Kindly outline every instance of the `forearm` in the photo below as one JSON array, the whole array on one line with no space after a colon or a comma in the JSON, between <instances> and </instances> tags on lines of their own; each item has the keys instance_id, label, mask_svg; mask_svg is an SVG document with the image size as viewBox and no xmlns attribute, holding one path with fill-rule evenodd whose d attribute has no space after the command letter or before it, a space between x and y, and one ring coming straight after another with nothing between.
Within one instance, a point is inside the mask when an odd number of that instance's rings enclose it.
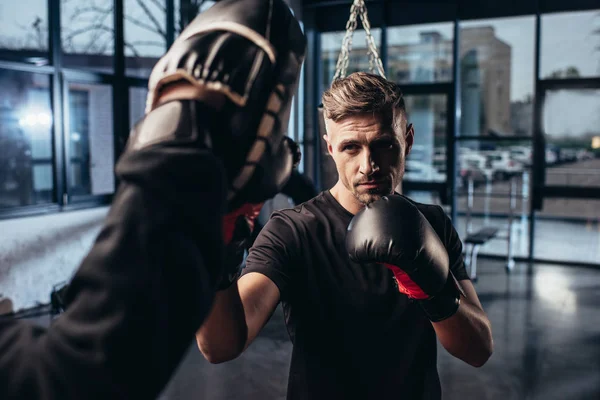
<instances>
[{"instance_id":1,"label":"forearm","mask_svg":"<svg viewBox=\"0 0 600 400\"><path fill-rule=\"evenodd\" d=\"M243 305L240 296L237 281L227 289L217 292L215 298L212 308L208 316L196 334L196 340L199 349L207 360L212 363L221 363L235 358L244 350L247 338L247 327Z\"/></svg>"},{"instance_id":2,"label":"forearm","mask_svg":"<svg viewBox=\"0 0 600 400\"><path fill-rule=\"evenodd\" d=\"M451 317L439 322L432 323L440 342L449 353L473 366L478 367L482 366L489 358L493 351L493 343L491 325L483 310L476 306L468 302L468 300L461 296L461 303L456 313Z\"/></svg>"},{"instance_id":3,"label":"forearm","mask_svg":"<svg viewBox=\"0 0 600 400\"><path fill-rule=\"evenodd\" d=\"M68 309L46 330L20 320L0 320L0 399L90 399L155 398L164 387L183 356L210 307L216 273L206 267L219 265L221 250L218 233L219 219L214 217L215 209L191 211L182 204L178 207L152 190L148 190L139 185L123 183L116 195L107 219L96 241L74 276L67 293ZM190 228L190 220L203 223L203 232L199 234ZM183 201L198 204L199 197L189 197ZM210 202L221 199L213 193Z\"/></svg>"}]
</instances>

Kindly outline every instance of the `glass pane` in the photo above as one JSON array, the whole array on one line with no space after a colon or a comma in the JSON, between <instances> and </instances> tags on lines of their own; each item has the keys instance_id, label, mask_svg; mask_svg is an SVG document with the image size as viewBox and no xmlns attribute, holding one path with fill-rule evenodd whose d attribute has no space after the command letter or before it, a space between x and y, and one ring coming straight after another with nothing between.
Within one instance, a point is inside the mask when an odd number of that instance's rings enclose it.
<instances>
[{"instance_id":1,"label":"glass pane","mask_svg":"<svg viewBox=\"0 0 600 400\"><path fill-rule=\"evenodd\" d=\"M207 0L174 0L175 24L175 37L177 37L185 27L192 20L201 12L206 10L216 3L215 1Z\"/></svg>"},{"instance_id":2,"label":"glass pane","mask_svg":"<svg viewBox=\"0 0 600 400\"><path fill-rule=\"evenodd\" d=\"M113 171L114 167L114 144L112 106L112 87L104 85L88 84L70 82L69 87L69 122L67 132L69 140L68 159L69 193L74 196L81 195L97 195L113 193L115 184Z\"/></svg>"},{"instance_id":3,"label":"glass pane","mask_svg":"<svg viewBox=\"0 0 600 400\"><path fill-rule=\"evenodd\" d=\"M126 67L126 74L134 76L145 77L149 76L153 67L158 60L166 51L166 0L125 0L124 4L125 26L124 24Z\"/></svg>"},{"instance_id":4,"label":"glass pane","mask_svg":"<svg viewBox=\"0 0 600 400\"><path fill-rule=\"evenodd\" d=\"M395 27L388 29L388 64L386 74L389 79L401 83L447 82L452 80L453 52L453 23L439 23L435 24Z\"/></svg>"},{"instance_id":5,"label":"glass pane","mask_svg":"<svg viewBox=\"0 0 600 400\"><path fill-rule=\"evenodd\" d=\"M321 48L322 75L323 92L329 87L334 77L337 62L345 32L330 32L321 34ZM369 58L367 54L367 47L365 30L360 29L360 24L353 36L352 43L346 75L360 71L369 72ZM370 29L379 54L381 56L380 48L381 44L381 28ZM375 68L374 73L377 73Z\"/></svg>"},{"instance_id":6,"label":"glass pane","mask_svg":"<svg viewBox=\"0 0 600 400\"><path fill-rule=\"evenodd\" d=\"M131 128L143 117L145 113L146 98L148 92L146 88L132 87L129 90L129 113L130 111L129 120L129 124Z\"/></svg>"},{"instance_id":7,"label":"glass pane","mask_svg":"<svg viewBox=\"0 0 600 400\"><path fill-rule=\"evenodd\" d=\"M427 204L438 205L444 208L448 213L450 209L448 206L443 204L440 197L439 192L435 191L408 190L404 190L402 194L417 202Z\"/></svg>"},{"instance_id":8,"label":"glass pane","mask_svg":"<svg viewBox=\"0 0 600 400\"><path fill-rule=\"evenodd\" d=\"M600 89L583 89L581 90L560 90L548 91L543 106L543 129L546 136L546 185L593 186L600 186L600 159L595 158L600 155Z\"/></svg>"},{"instance_id":9,"label":"glass pane","mask_svg":"<svg viewBox=\"0 0 600 400\"><path fill-rule=\"evenodd\" d=\"M1 29L0 38L0 47L3 59L24 61L40 65L44 65L48 63L48 22L47 17L48 13L47 0L25 0L21 1L5 1L0 6L0 25Z\"/></svg>"},{"instance_id":10,"label":"glass pane","mask_svg":"<svg viewBox=\"0 0 600 400\"><path fill-rule=\"evenodd\" d=\"M53 186L52 115L50 96L50 78L46 75L4 70L0 70L0 86L2 90L2 101L0 105L0 207L11 207L52 202Z\"/></svg>"},{"instance_id":11,"label":"glass pane","mask_svg":"<svg viewBox=\"0 0 600 400\"><path fill-rule=\"evenodd\" d=\"M600 9L594 11L574 12L542 15L541 20L541 45L540 78L545 79L573 78L584 77L595 77L600 76L600 53L599 49L600 37Z\"/></svg>"},{"instance_id":12,"label":"glass pane","mask_svg":"<svg viewBox=\"0 0 600 400\"><path fill-rule=\"evenodd\" d=\"M61 30L62 48L64 52L63 63L67 68L91 69L97 71L109 73L113 73L114 37L114 0L61 0Z\"/></svg>"},{"instance_id":13,"label":"glass pane","mask_svg":"<svg viewBox=\"0 0 600 400\"><path fill-rule=\"evenodd\" d=\"M413 124L415 134L413 146L407 158L405 170L405 179L411 181L433 181L442 182L446 180L446 157L447 99L445 95L406 95L405 98L408 122Z\"/></svg>"},{"instance_id":14,"label":"glass pane","mask_svg":"<svg viewBox=\"0 0 600 400\"><path fill-rule=\"evenodd\" d=\"M543 210L536 213L534 257L553 260L597 263L600 259L600 200L585 199L565 199L554 198L544 199Z\"/></svg>"},{"instance_id":15,"label":"glass pane","mask_svg":"<svg viewBox=\"0 0 600 400\"><path fill-rule=\"evenodd\" d=\"M532 100L534 91L535 25L534 17L511 18L464 22L460 24L461 121L459 134L470 136L523 136L532 134Z\"/></svg>"},{"instance_id":16,"label":"glass pane","mask_svg":"<svg viewBox=\"0 0 600 400\"><path fill-rule=\"evenodd\" d=\"M527 256L529 251L528 220L530 205L531 175L530 171L532 148L531 141L497 142L459 141L459 149L457 171L457 210L459 217L457 229L462 238L486 226L493 226L500 229L498 237L507 237L509 222L512 218L511 239L515 255ZM482 253L506 255L508 243L507 239L493 239L480 249Z\"/></svg>"}]
</instances>

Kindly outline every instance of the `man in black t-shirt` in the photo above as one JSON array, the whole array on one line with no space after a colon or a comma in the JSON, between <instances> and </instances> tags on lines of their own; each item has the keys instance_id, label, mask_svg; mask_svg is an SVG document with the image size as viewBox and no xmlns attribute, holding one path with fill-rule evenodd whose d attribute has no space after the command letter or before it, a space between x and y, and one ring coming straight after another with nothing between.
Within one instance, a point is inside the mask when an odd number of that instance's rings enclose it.
<instances>
[{"instance_id":1,"label":"man in black t-shirt","mask_svg":"<svg viewBox=\"0 0 600 400\"><path fill-rule=\"evenodd\" d=\"M441 392L436 363L436 337L452 355L476 367L483 365L491 355L493 345L490 325L464 267L460 237L441 207L408 201L425 217L445 248L450 279L456 278L456 308L442 318L432 318L408 292L397 272L381 264L350 261L346 240L349 225L357 213L393 191L402 180L405 161L413 142L414 129L406 120L406 112L401 92L396 84L371 74L356 73L335 82L323 97L327 134L324 138L340 177L334 187L295 207L274 212L250 249L242 275L234 285L218 293L210 315L196 335L199 348L209 361L216 363L236 358L254 340L278 304L282 303L287 327L293 346L288 388L288 399L441 399ZM420 240L422 233L416 230L410 240ZM430 262L419 266L427 275ZM410 218L398 218L398 225Z\"/></svg>"}]
</instances>

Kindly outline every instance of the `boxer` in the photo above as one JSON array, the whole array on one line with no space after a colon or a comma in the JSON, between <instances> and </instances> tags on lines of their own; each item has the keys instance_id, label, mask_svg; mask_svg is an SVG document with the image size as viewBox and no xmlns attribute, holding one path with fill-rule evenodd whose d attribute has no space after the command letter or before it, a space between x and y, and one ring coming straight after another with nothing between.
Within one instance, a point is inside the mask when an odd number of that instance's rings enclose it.
<instances>
[{"instance_id":1,"label":"boxer","mask_svg":"<svg viewBox=\"0 0 600 400\"><path fill-rule=\"evenodd\" d=\"M324 138L339 175L336 185L296 207L275 212L259 234L249 252L243 273L236 283L217 293L213 309L196 336L199 348L209 361L217 363L233 359L243 352L256 337L279 303L283 306L287 328L293 344L287 399L441 399L441 391L436 362L437 340L454 356L476 367L483 365L491 355L493 347L491 326L465 270L460 238L441 207L417 203L394 192L403 179L405 162L414 140L414 127L407 122L404 100L398 85L373 74L356 73L335 81L322 97L327 133Z\"/></svg>"}]
</instances>

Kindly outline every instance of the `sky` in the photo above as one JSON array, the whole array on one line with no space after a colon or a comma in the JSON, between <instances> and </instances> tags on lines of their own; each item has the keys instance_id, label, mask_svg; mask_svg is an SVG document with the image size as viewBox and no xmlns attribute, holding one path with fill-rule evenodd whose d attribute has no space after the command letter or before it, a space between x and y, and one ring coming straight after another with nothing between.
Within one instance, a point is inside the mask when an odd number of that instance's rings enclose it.
<instances>
[{"instance_id":1,"label":"sky","mask_svg":"<svg viewBox=\"0 0 600 400\"><path fill-rule=\"evenodd\" d=\"M596 12L581 12L544 15L542 21L541 76L546 76L553 71L575 65L583 76L600 76L600 51L593 48L600 45L600 35L590 35L594 29L600 29L600 9ZM462 22L462 27L485 26L493 26L496 37L510 45L512 50L511 101L520 100L533 91L535 18L531 16ZM32 32L31 25L38 15L47 26L46 0L3 0L0 4L0 40L8 36L23 38L26 32ZM397 27L388 29L388 39L390 44L406 43L418 43L419 33L426 30L437 30L450 40L453 32L452 22L435 24ZM159 35L126 22L126 40L162 41ZM343 33L323 36L323 49L340 49ZM104 5L112 0L63 0L71 10L77 5L90 4ZM142 55L159 57L165 50L157 46L137 46ZM143 12L134 0L125 0L126 15L143 16ZM353 40L353 48L365 47L364 32L360 23ZM151 0L145 2L157 17L162 14ZM79 22L69 23L69 28L77 29L90 23ZM380 39L379 30L373 28L373 33L378 46ZM112 26L112 21L108 18L107 24ZM22 26L29 27L25 31ZM87 38L81 37L84 42Z\"/></svg>"}]
</instances>

